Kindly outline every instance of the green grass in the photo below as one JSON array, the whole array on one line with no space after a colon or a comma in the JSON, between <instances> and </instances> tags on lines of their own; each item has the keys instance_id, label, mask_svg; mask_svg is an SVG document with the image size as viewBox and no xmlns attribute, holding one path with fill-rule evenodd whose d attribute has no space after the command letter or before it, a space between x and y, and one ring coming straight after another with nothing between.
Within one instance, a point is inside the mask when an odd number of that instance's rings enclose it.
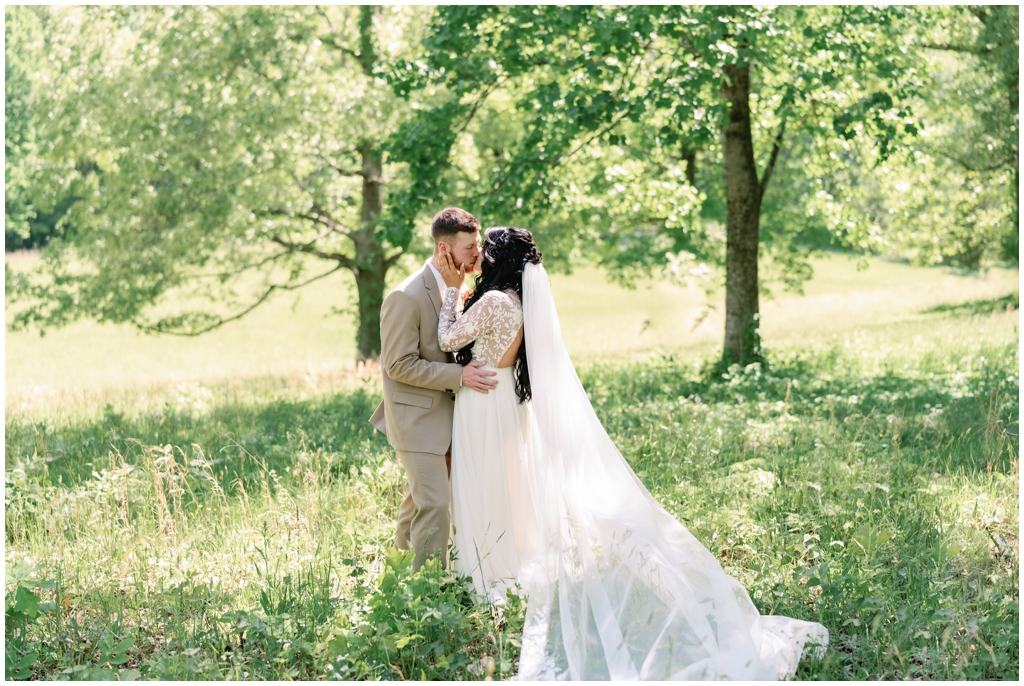
<instances>
[{"instance_id":1,"label":"green grass","mask_svg":"<svg viewBox=\"0 0 1024 686\"><path fill-rule=\"evenodd\" d=\"M10 678L355 678L476 679L514 673L523 606L512 600L502 615L474 599L465 580L431 567L415 575L390 545L404 477L385 441L365 422L380 396L378 371L339 364L312 376L305 367L265 366L276 347L255 342L241 363L213 351L188 352L230 371L167 380L179 358L162 361L151 341L132 342L139 359L153 362L149 380L87 389L92 374L60 361L37 377L23 368L53 352L44 347L18 353L19 340L9 335L5 459L6 675ZM641 338L626 357L616 335L651 320L642 337L689 326L656 317L660 286L628 293L603 285L605 322L580 285L595 275L556 281L561 312L586 387L607 430L648 487L745 585L761 611L821 621L833 638L824 659L801 664L800 679L1018 678L1018 502L1019 400L1017 311L963 303L998 300L1012 289L1008 273L981 279L881 263L859 277L844 260L808 286L806 299L779 298L766 322L770 369L753 366L716 376L699 356L701 341L674 346ZM287 328L303 346L301 320L318 321L297 311ZM95 329L100 359L117 348ZM611 349L588 342L600 322ZM43 381L56 391L32 393Z\"/></svg>"},{"instance_id":2,"label":"green grass","mask_svg":"<svg viewBox=\"0 0 1024 686\"><path fill-rule=\"evenodd\" d=\"M352 306L353 278L340 272L292 296L280 296L244 318L198 338L143 335L127 326L81 322L41 337L34 331L5 334L7 407L40 407L44 412L86 399L88 405L101 408L108 402L125 402L124 391L132 398L188 393L198 384L239 384L250 379L287 379L314 394L350 373L356 356L354 324L349 314L332 314L332 309ZM768 346L800 346L806 339L918 322L925 333L937 319L924 311L929 307L996 298L1017 290L1018 271L993 268L982 275L965 275L946 269L923 269L873 258L868 269L858 272L856 262L838 254L813 259L815 277L805 285L805 296L789 294L775 287L775 299L762 299L762 334ZM608 282L601 272L584 266L570 276L553 274L552 281L567 344L574 360L623 359L667 352L706 357L722 344L724 311L721 291L708 298L696 285L684 289L661 280L648 280L630 292ZM18 252L6 257L13 269L26 269L38 258ZM397 284L416 264L409 259L388 275Z\"/></svg>"}]
</instances>

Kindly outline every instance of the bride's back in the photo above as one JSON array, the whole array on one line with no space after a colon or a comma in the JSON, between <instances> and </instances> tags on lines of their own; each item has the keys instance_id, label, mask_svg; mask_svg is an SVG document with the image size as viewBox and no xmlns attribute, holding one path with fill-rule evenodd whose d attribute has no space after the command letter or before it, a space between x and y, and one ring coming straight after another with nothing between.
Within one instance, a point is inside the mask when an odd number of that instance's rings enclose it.
<instances>
[{"instance_id":1,"label":"bride's back","mask_svg":"<svg viewBox=\"0 0 1024 686\"><path fill-rule=\"evenodd\" d=\"M477 338L472 350L474 360L481 360L494 367L501 368L509 367L514 363L523 338L523 315L521 302L517 296L510 291L493 290L485 294L471 309L481 308L481 320L491 322L491 327Z\"/></svg>"}]
</instances>

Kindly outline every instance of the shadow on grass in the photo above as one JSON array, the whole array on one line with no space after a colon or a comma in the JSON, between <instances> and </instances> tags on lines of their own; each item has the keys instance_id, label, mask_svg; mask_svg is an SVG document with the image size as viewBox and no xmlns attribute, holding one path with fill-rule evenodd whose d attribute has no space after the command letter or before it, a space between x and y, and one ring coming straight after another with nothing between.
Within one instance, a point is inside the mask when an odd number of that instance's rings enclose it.
<instances>
[{"instance_id":1,"label":"shadow on grass","mask_svg":"<svg viewBox=\"0 0 1024 686\"><path fill-rule=\"evenodd\" d=\"M339 569L328 555L311 563L297 575L271 576L260 572L258 605L244 609L246 602L191 575L172 587L146 594L112 594L109 589L95 589L84 595L66 597L57 583L54 601L43 604L30 623L9 612L6 637L7 678L66 677L91 680L184 679L230 679L315 680L330 676L346 679L424 678L448 680L465 674L475 658L494 652L495 635L521 630L523 609L520 599L510 595L510 628L496 628L490 605L473 596L470 580L453 576L433 562L417 573L411 570L412 553L390 552L387 563L387 577L378 589L375 576L353 560L345 560ZM448 649L451 655L443 662L415 640ZM340 598L336 595L339 582L348 586L352 597ZM363 619L364 606L372 611ZM23 663L20 672L11 668Z\"/></svg>"},{"instance_id":2,"label":"shadow on grass","mask_svg":"<svg viewBox=\"0 0 1024 686\"><path fill-rule=\"evenodd\" d=\"M918 454L935 460L934 469L973 472L1010 469L1010 454L1005 452L997 465L988 460L992 443L1001 440L1016 443L1019 435L1019 383L1014 375L1015 361L978 359L980 366L969 370L945 369L889 369L873 375L852 369L836 348L826 354L789 356L776 360L769 369L756 364L722 373L709 364L698 372L684 362L668 356L658 362L629 365L595 365L582 371L581 379L610 433L630 433L619 424L642 426L644 403L660 403L674 399L681 403L747 405L745 414L757 416L750 404L767 403L783 406L787 415L805 421L823 418L853 436L865 423L873 426L898 424L902 446L922 449ZM620 408L636 408L627 413Z\"/></svg>"},{"instance_id":3,"label":"shadow on grass","mask_svg":"<svg viewBox=\"0 0 1024 686\"><path fill-rule=\"evenodd\" d=\"M315 562L296 576L269 576L257 568L260 583L259 608L224 612L226 607L238 607L238 598L189 574L178 584L147 594L92 587L80 593L69 592L62 578L35 584L16 578L17 598L33 598L32 612L19 611L19 606L8 607L5 646L8 679L55 677L91 680L136 680L143 672L147 678L166 679L226 678L240 679L251 674L312 679L324 670L313 663L320 630L331 617L340 600L331 595L338 571L329 560ZM40 602L38 588L52 589L52 601ZM176 647L191 646L183 652Z\"/></svg>"},{"instance_id":4,"label":"shadow on grass","mask_svg":"<svg viewBox=\"0 0 1024 686\"><path fill-rule=\"evenodd\" d=\"M585 366L579 374L605 427L646 485L746 586L761 611L824 622L833 636L825 661L803 663L801 678L1004 678L1018 674L1019 623L1015 517L998 512L1013 505L1019 438L1019 389L1016 345L993 346L919 357L913 368L887 363L874 372L840 349L775 356L770 368L756 365L713 373L677 358ZM339 620L324 643L325 616L335 618L333 568L308 568L304 578L259 576L259 607L224 615L222 608L241 601L194 582L128 603L117 589L101 591L112 600L86 624L73 625L70 612L45 633L43 649L8 641L20 662L37 652L45 675L101 664L102 631L122 641L127 629L105 618L126 617L137 626L153 626L160 640L107 656L144 665L145 677L315 678L338 656L333 668L346 678L432 677L413 638L435 630L437 654L429 659L441 678L466 677L468 665L447 669L469 629L444 611L397 642L397 633L376 631L385 622L427 619L424 601L442 582L419 579L371 580L359 560L341 561L348 579L362 577L351 591L364 616L356 625ZM272 468L288 483L287 471L304 454L320 452L340 475L389 458L393 451L367 421L380 396L369 386L344 393L307 400L221 401L204 413L174 408L132 415L110 406L101 418L59 425L7 417L7 462L46 465L31 477L67 487L89 479L109 464L108 453L117 450L130 461L147 458L136 444L175 446L194 456L199 445L226 492L237 482L258 481ZM486 634L488 618L466 609L476 636ZM88 652L65 653L66 646L91 646ZM963 498L973 499L974 510L962 510ZM115 676L83 671L72 676ZM379 499L371 509L389 507Z\"/></svg>"},{"instance_id":5,"label":"shadow on grass","mask_svg":"<svg viewBox=\"0 0 1024 686\"><path fill-rule=\"evenodd\" d=\"M830 647L823 660L802 662L798 679L886 679L1017 678L1019 637L1016 496L1019 443L1019 384L1016 373L1016 345L994 345L918 357L914 366L859 364L858 357L835 349L821 353L770 356L771 368L754 365L718 373L669 358L627 365L597 365L581 370L581 378L606 429L647 488L744 584L761 613L818 620L831 631Z\"/></svg>"},{"instance_id":6,"label":"shadow on grass","mask_svg":"<svg viewBox=\"0 0 1024 686\"><path fill-rule=\"evenodd\" d=\"M650 400L681 399L698 403L784 403L788 413L799 418L826 415L839 424L852 417L899 418L904 445L931 445L959 439L961 448L947 455L946 468L972 471L1008 467L986 463L981 445L1002 429L1013 440L1019 435L1017 383L1007 383L1007 369L997 361L967 373L910 369L868 375L852 369L835 349L822 355L793 355L775 361L769 370L756 365L721 373L707 367L697 372L687 361L668 356L658 361L625 365L613 363L592 365L581 369L581 379L610 433L615 434L615 417ZM109 406L100 419L60 425L47 421L28 422L8 415L6 425L7 463L22 461L45 464L46 480L52 485L74 486L109 465L109 452L120 452L129 464L142 459L138 445L172 446L193 455L200 448L226 492L231 493L239 479L245 486L271 469L282 475L300 452L320 452L331 459L333 473L347 473L351 467L378 463L392 452L385 438L367 422L380 399L378 390L368 387L334 395L304 400L221 402L205 413L170 407L133 416ZM640 421L640 415L628 412L625 416Z\"/></svg>"},{"instance_id":7,"label":"shadow on grass","mask_svg":"<svg viewBox=\"0 0 1024 686\"><path fill-rule=\"evenodd\" d=\"M226 492L231 492L239 479L244 484L260 479L267 469L281 474L294 463L298 452L320 452L332 459L333 473L347 472L351 467L377 461L388 448L386 439L367 422L380 398L375 391L363 388L348 392L314 399L235 402L222 402L205 412L170 407L133 416L109 405L100 419L59 425L49 421L24 422L9 416L6 423L7 461L43 462L49 484L70 487L90 478L92 474L108 466L110 452L119 452L130 465L144 459L138 443L150 446L170 445L194 456L200 448Z\"/></svg>"},{"instance_id":8,"label":"shadow on grass","mask_svg":"<svg viewBox=\"0 0 1024 686\"><path fill-rule=\"evenodd\" d=\"M945 314L951 316L974 316L1019 309L1019 293L1014 292L997 298L976 300L953 304L942 304L922 310L922 314Z\"/></svg>"}]
</instances>

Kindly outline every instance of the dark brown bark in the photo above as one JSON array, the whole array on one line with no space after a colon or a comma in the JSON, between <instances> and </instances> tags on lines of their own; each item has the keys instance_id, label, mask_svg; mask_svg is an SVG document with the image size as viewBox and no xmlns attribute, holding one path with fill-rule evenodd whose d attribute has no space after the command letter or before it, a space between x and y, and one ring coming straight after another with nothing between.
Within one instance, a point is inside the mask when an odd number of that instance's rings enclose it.
<instances>
[{"instance_id":1,"label":"dark brown bark","mask_svg":"<svg viewBox=\"0 0 1024 686\"><path fill-rule=\"evenodd\" d=\"M726 365L735 362L743 364L760 357L760 343L758 330L759 308L758 257L760 211L762 192L755 165L749 107L749 65L725 66L726 79L721 92L730 105L728 120L723 132L723 163L727 205L726 302L726 322L723 361Z\"/></svg>"},{"instance_id":2,"label":"dark brown bark","mask_svg":"<svg viewBox=\"0 0 1024 686\"><path fill-rule=\"evenodd\" d=\"M372 260L378 263L367 269L360 269L356 274L356 278L358 293L358 306L359 326L357 336L357 359L362 361L380 358L380 315L384 294L384 277L386 270L383 265L379 263L384 260Z\"/></svg>"},{"instance_id":3,"label":"dark brown bark","mask_svg":"<svg viewBox=\"0 0 1024 686\"><path fill-rule=\"evenodd\" d=\"M362 161L362 204L360 229L353 234L356 250L356 257L353 272L357 282L359 327L357 336L358 356L359 360L376 359L380 352L380 312L384 294L385 279L388 266L383 249L375 237L376 230L383 207L382 186L382 162L379 154L368 141L360 146Z\"/></svg>"},{"instance_id":4,"label":"dark brown bark","mask_svg":"<svg viewBox=\"0 0 1024 686\"><path fill-rule=\"evenodd\" d=\"M358 147L362 164L358 173L362 178L362 202L360 227L352 236L357 251L352 270L356 279L358 298L357 356L359 360L377 359L380 353L380 313L384 295L386 272L392 261L385 259L384 251L376 236L376 230L383 210L382 161L380 153L370 141L362 141ZM373 19L376 7L363 5L360 9L359 26L360 44L359 61L365 75L371 79L377 56L374 41Z\"/></svg>"}]
</instances>

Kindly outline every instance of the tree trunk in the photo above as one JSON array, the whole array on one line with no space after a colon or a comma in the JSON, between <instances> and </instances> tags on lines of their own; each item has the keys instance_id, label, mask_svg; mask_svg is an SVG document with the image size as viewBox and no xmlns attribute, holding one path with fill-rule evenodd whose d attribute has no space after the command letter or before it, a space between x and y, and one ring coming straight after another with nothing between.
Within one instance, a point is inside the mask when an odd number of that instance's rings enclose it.
<instances>
[{"instance_id":1,"label":"tree trunk","mask_svg":"<svg viewBox=\"0 0 1024 686\"><path fill-rule=\"evenodd\" d=\"M1015 155L1014 170L1013 201L1012 219L1013 231L1013 238L1008 243L1008 247L1005 251L1011 260L1019 262L1019 214L1020 210L1019 203L1019 155Z\"/></svg>"},{"instance_id":2,"label":"tree trunk","mask_svg":"<svg viewBox=\"0 0 1024 686\"><path fill-rule=\"evenodd\" d=\"M691 148L687 146L683 149L682 158L686 163L685 176L689 185L695 188L696 164L696 160L697 148Z\"/></svg>"},{"instance_id":3,"label":"tree trunk","mask_svg":"<svg viewBox=\"0 0 1024 686\"><path fill-rule=\"evenodd\" d=\"M358 310L359 324L357 336L357 357L360 362L380 358L380 315L384 294L384 279L386 272L381 255L372 269L360 268L356 276L358 295Z\"/></svg>"},{"instance_id":4,"label":"tree trunk","mask_svg":"<svg viewBox=\"0 0 1024 686\"><path fill-rule=\"evenodd\" d=\"M1013 169L1012 204L1013 208L1012 213L1013 236L1004 248L1004 252L1011 260L1019 262L1019 152L1018 142L1013 143L1014 154ZM1009 104L1014 115L1019 115L1019 62L1018 69L1012 73L1009 91Z\"/></svg>"},{"instance_id":5,"label":"tree trunk","mask_svg":"<svg viewBox=\"0 0 1024 686\"><path fill-rule=\"evenodd\" d=\"M371 141L363 141L358 148L361 157L362 195L361 220L360 227L354 238L356 246L356 256L354 268L358 295L358 313L357 354L360 361L378 358L380 353L380 315L384 294L386 272L389 265L385 260L383 248L376 238L376 230L383 209L382 178L382 157ZM373 30L373 21L376 7L367 5L360 8L359 23L360 48L359 53L359 62L367 78L373 78L373 68L377 59Z\"/></svg>"},{"instance_id":6,"label":"tree trunk","mask_svg":"<svg viewBox=\"0 0 1024 686\"><path fill-rule=\"evenodd\" d=\"M355 273L358 292L358 304L359 324L357 339L359 360L377 359L380 352L380 312L383 299L387 265L382 247L375 236L377 226L382 210L382 158L369 142L364 142L359 149L362 160L362 204L360 229L354 236L356 246Z\"/></svg>"},{"instance_id":7,"label":"tree trunk","mask_svg":"<svg viewBox=\"0 0 1024 686\"><path fill-rule=\"evenodd\" d=\"M730 105L728 122L724 129L723 162L727 207L726 302L726 320L723 364L746 363L760 358L758 256L761 191L754 159L749 103L749 65L725 66L727 82L723 83L722 93Z\"/></svg>"},{"instance_id":8,"label":"tree trunk","mask_svg":"<svg viewBox=\"0 0 1024 686\"><path fill-rule=\"evenodd\" d=\"M359 22L360 47L358 59L366 77L372 77L373 68L377 58L374 42L373 27L373 21L376 11L376 7L372 5L362 5L360 9Z\"/></svg>"},{"instance_id":9,"label":"tree trunk","mask_svg":"<svg viewBox=\"0 0 1024 686\"><path fill-rule=\"evenodd\" d=\"M1012 145L1014 151L1013 170L1013 184L1011 188L1012 198L1012 221L1013 231L1012 238L1004 239L1003 253L1006 258L1019 262L1019 150L1018 143L1015 139ZM1011 69L1007 78L1009 86L1007 90L1009 106L1019 123L1019 98L1019 60L1012 60ZM1012 11L1009 7L990 8L997 12L1003 10ZM1011 25L1016 23L1020 20L1015 18Z\"/></svg>"}]
</instances>

